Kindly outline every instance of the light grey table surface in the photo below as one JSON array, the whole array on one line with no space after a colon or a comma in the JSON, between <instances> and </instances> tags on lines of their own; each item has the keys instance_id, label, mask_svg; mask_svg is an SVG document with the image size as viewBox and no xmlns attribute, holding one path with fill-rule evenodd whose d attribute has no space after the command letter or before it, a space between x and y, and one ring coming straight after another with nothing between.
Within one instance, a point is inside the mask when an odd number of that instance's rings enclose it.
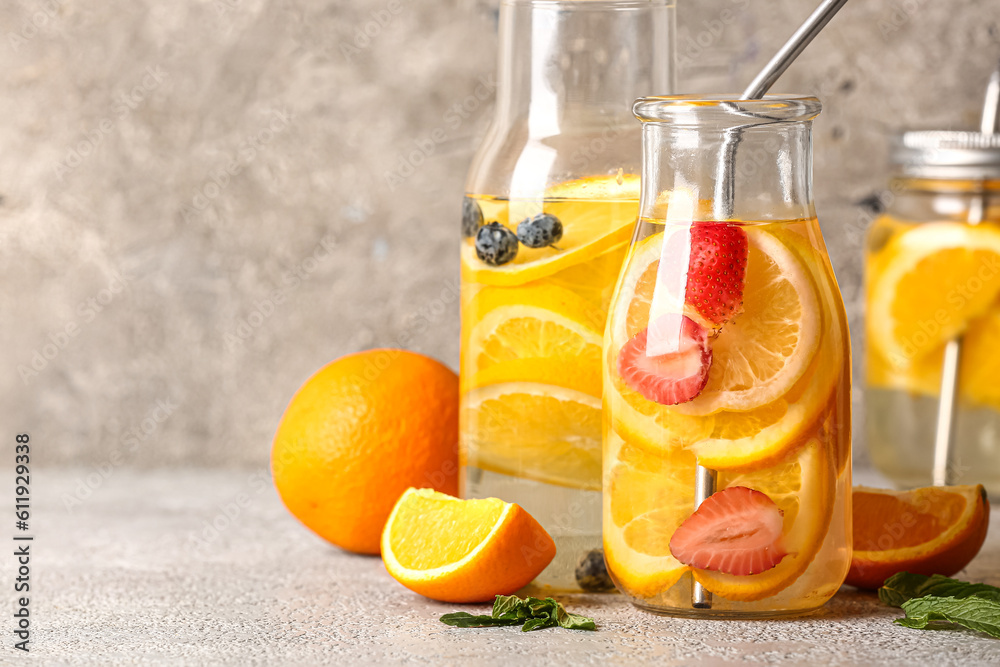
<instances>
[{"instance_id":1,"label":"light grey table surface","mask_svg":"<svg viewBox=\"0 0 1000 667\"><path fill-rule=\"evenodd\" d=\"M597 632L554 629L522 634L517 628L457 629L438 623L438 616L459 607L426 600L400 586L388 576L378 558L349 555L315 537L285 511L263 471L181 469L135 472L113 468L105 479L93 469L43 470L33 472L31 616L33 630L30 655L12 649L11 617L4 613L2 664L118 665L123 664L300 665L337 664L449 664L544 665L654 663L661 665L720 665L738 663L778 665L1000 665L1000 641L963 632L910 630L891 623L900 612L879 605L874 596L844 588L818 615L795 620L746 622L684 620L654 616L636 610L617 595L576 595L563 598L571 610L597 618ZM983 551L962 576L1000 585L1000 528L994 511L992 532ZM13 608L14 550L0 549L0 565L6 609ZM856 475L858 481L872 482L871 475Z\"/></svg>"}]
</instances>

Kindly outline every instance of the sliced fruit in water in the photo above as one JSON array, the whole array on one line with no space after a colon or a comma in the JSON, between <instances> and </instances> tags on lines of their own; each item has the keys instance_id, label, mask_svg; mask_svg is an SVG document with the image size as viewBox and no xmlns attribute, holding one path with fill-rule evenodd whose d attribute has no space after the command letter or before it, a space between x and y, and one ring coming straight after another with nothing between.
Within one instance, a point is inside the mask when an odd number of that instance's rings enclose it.
<instances>
[{"instance_id":1,"label":"sliced fruit in water","mask_svg":"<svg viewBox=\"0 0 1000 667\"><path fill-rule=\"evenodd\" d=\"M990 506L982 485L919 488L904 492L858 486L853 490L853 522L854 552L846 583L860 588L873 589L880 587L889 576L902 571L927 575L938 574L950 576L964 568L979 551L985 539L989 523Z\"/></svg>"},{"instance_id":2,"label":"sliced fruit in water","mask_svg":"<svg viewBox=\"0 0 1000 667\"><path fill-rule=\"evenodd\" d=\"M462 500L427 489L410 488L399 498L385 526L381 540L382 557L389 574L409 589L435 600L459 603L491 601L496 595L510 594L532 581L550 562L557 551L553 540L534 518L519 506L495 498Z\"/></svg>"},{"instance_id":3,"label":"sliced fruit in water","mask_svg":"<svg viewBox=\"0 0 1000 667\"><path fill-rule=\"evenodd\" d=\"M536 280L578 263L584 262L629 239L638 214L639 179L637 175L593 177L571 181L549 188L538 202L520 201L503 202L502 208L484 205L484 211L491 220L495 219L513 233L522 220L546 213L558 218L562 225L562 235L556 248L549 246L534 248L522 246L513 260L500 266L491 266L478 259L473 243L464 241L462 249L462 265L463 279L468 282L499 286L513 286Z\"/></svg>"},{"instance_id":4,"label":"sliced fruit in water","mask_svg":"<svg viewBox=\"0 0 1000 667\"><path fill-rule=\"evenodd\" d=\"M715 416L690 416L677 412L675 407L662 405L649 400L626 385L618 375L605 367L604 388L613 430L628 442L639 444L654 453L666 454L675 449L689 446L712 435Z\"/></svg>"},{"instance_id":5,"label":"sliced fruit in water","mask_svg":"<svg viewBox=\"0 0 1000 667\"><path fill-rule=\"evenodd\" d=\"M682 409L693 414L705 414L721 410L748 411L772 402L788 392L808 368L819 346L822 320L812 276L797 256L775 236L759 229L747 228L750 247L742 314L726 324L712 344L714 362L705 390Z\"/></svg>"},{"instance_id":6,"label":"sliced fruit in water","mask_svg":"<svg viewBox=\"0 0 1000 667\"><path fill-rule=\"evenodd\" d=\"M754 489L768 496L783 511L783 532L782 545L788 553L775 567L758 574L741 576L701 569L693 569L694 578L711 592L727 599L737 601L754 601L775 595L795 582L814 560L822 545L829 528L834 508L835 492L835 480L831 459L819 439L813 439L799 450L797 455L773 467L753 472L719 474L719 486L723 489L738 485Z\"/></svg>"},{"instance_id":7,"label":"sliced fruit in water","mask_svg":"<svg viewBox=\"0 0 1000 667\"><path fill-rule=\"evenodd\" d=\"M462 392L481 387L511 382L526 382L552 385L581 391L598 399L602 398L602 388L601 369L591 364L580 363L578 360L538 358L511 360L489 366L466 380L462 387Z\"/></svg>"},{"instance_id":8,"label":"sliced fruit in water","mask_svg":"<svg viewBox=\"0 0 1000 667\"><path fill-rule=\"evenodd\" d=\"M836 389L843 378L842 334L839 327L832 327L823 334L820 353L816 354L811 368L788 393L769 404L748 412L723 411L714 414L713 430L710 435L691 444L690 448L702 465L719 470L735 469L750 470L769 467L786 457L791 450L803 444L806 434L813 432L819 420L828 416L840 399Z\"/></svg>"},{"instance_id":9,"label":"sliced fruit in water","mask_svg":"<svg viewBox=\"0 0 1000 667\"><path fill-rule=\"evenodd\" d=\"M604 315L600 309L567 289L551 285L533 285L514 288L483 288L463 309L463 349L475 351L475 357L464 361L472 364L472 368L463 368L464 374L474 373L503 362L522 359L564 360L596 368L600 361Z\"/></svg>"},{"instance_id":10,"label":"sliced fruit in water","mask_svg":"<svg viewBox=\"0 0 1000 667\"><path fill-rule=\"evenodd\" d=\"M982 314L995 302L1000 291L1000 232L995 225L972 225L943 222L922 224L891 239L881 251L871 256L869 264L868 336L881 355L896 370L904 369L964 331L972 319Z\"/></svg>"},{"instance_id":11,"label":"sliced fruit in water","mask_svg":"<svg viewBox=\"0 0 1000 667\"><path fill-rule=\"evenodd\" d=\"M670 552L680 562L696 568L733 575L753 575L772 569L789 553L782 546L783 512L769 497L759 491L741 486L730 486L707 498L675 531L669 541Z\"/></svg>"},{"instance_id":12,"label":"sliced fruit in water","mask_svg":"<svg viewBox=\"0 0 1000 667\"><path fill-rule=\"evenodd\" d=\"M671 587L688 568L674 558L669 549L670 536L691 511L693 501L694 458L682 450L676 450L676 459L654 456L622 440L612 432L609 436L609 445L618 448L617 462L608 473L607 491L604 495L605 510L604 535L605 554L610 570L626 592L641 598L651 597Z\"/></svg>"},{"instance_id":13,"label":"sliced fruit in water","mask_svg":"<svg viewBox=\"0 0 1000 667\"><path fill-rule=\"evenodd\" d=\"M511 382L481 387L467 392L462 399L460 419L464 439L466 464L500 473L558 485L594 490L601 490L601 435L602 419L600 399L577 390L546 384L527 382Z\"/></svg>"},{"instance_id":14,"label":"sliced fruit in water","mask_svg":"<svg viewBox=\"0 0 1000 667\"><path fill-rule=\"evenodd\" d=\"M689 453L679 450L668 456L657 456L623 441L611 432L609 445L618 451L617 462L608 473L608 490L605 494L605 553L613 574L630 594L645 598L657 595L673 585L689 567L678 561L670 551L669 543L674 531L692 514L694 495L694 462ZM735 575L693 568L694 577L713 593L734 601L753 601L774 595L794 583L810 565L821 547L829 527L834 507L834 477L830 457L819 440L813 439L793 456L769 469L745 473L719 473L719 488L746 487L761 492L771 499L782 512L782 545L788 553L775 567L755 575Z\"/></svg>"},{"instance_id":15,"label":"sliced fruit in water","mask_svg":"<svg viewBox=\"0 0 1000 667\"><path fill-rule=\"evenodd\" d=\"M751 227L745 227L749 245L742 313L724 325L712 344L713 364L704 390L694 399L682 406L679 411L694 415L707 415L721 410L748 411L770 403L789 391L809 366L818 348L822 321L813 276L800 259L773 234ZM653 235L636 244L627 262L627 269L620 281L619 295L611 315L611 344L620 346L648 324L655 291L677 291L676 280L664 280L658 275L662 246L687 230L683 227Z\"/></svg>"},{"instance_id":16,"label":"sliced fruit in water","mask_svg":"<svg viewBox=\"0 0 1000 667\"><path fill-rule=\"evenodd\" d=\"M661 405L674 405L692 400L701 392L707 380L712 361L712 354L708 341L708 333L706 329L686 316L675 314L668 314L660 317L647 328L642 330L623 346L618 356L617 365L618 374L626 384L647 399ZM669 352L651 357L646 351L654 339Z\"/></svg>"},{"instance_id":17,"label":"sliced fruit in water","mask_svg":"<svg viewBox=\"0 0 1000 667\"><path fill-rule=\"evenodd\" d=\"M691 226L690 237L690 252L685 299L686 305L693 309L710 325L721 326L743 310L743 295L748 256L748 245L747 234L740 226L722 222L706 222L698 221Z\"/></svg>"},{"instance_id":18,"label":"sliced fruit in water","mask_svg":"<svg viewBox=\"0 0 1000 667\"><path fill-rule=\"evenodd\" d=\"M995 379L1000 376L1000 356L994 353L1000 346L1000 311L995 304L983 314L969 321L962 339L963 343L959 376L960 392L963 400L977 406L985 406L1000 411L1000 384ZM939 345L936 349L910 361L905 367L896 367L885 359L878 349L873 347L868 354L866 378L869 386L894 389L936 397L940 391L944 351L944 345Z\"/></svg>"}]
</instances>

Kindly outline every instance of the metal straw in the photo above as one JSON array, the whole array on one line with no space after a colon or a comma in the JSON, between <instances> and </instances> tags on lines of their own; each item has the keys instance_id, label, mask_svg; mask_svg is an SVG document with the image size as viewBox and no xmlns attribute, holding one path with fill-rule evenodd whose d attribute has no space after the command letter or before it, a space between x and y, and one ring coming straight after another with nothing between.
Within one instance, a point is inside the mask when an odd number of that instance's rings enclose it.
<instances>
[{"instance_id":1,"label":"metal straw","mask_svg":"<svg viewBox=\"0 0 1000 667\"><path fill-rule=\"evenodd\" d=\"M943 363L935 438L932 478L935 486L947 485L954 482L951 462L956 436L956 416L960 391L959 376L962 352L962 337L958 336L946 344ZM981 121L980 132L985 135L1000 133L1000 67L992 74L987 87ZM969 224L976 225L984 220L987 202L984 194L980 194L971 201L967 220Z\"/></svg>"},{"instance_id":2,"label":"metal straw","mask_svg":"<svg viewBox=\"0 0 1000 667\"><path fill-rule=\"evenodd\" d=\"M825 0L819 6L778 51L742 94L741 100L761 99L785 70L841 8L848 0ZM713 203L714 219L723 221L733 217L735 198L735 182L734 177L736 152L743 130L737 127L727 130L722 145ZM715 491L717 472L697 464L695 484L695 510ZM692 608L710 609L712 605L712 594L695 581L692 588ZM738 113L738 105L734 105Z\"/></svg>"}]
</instances>

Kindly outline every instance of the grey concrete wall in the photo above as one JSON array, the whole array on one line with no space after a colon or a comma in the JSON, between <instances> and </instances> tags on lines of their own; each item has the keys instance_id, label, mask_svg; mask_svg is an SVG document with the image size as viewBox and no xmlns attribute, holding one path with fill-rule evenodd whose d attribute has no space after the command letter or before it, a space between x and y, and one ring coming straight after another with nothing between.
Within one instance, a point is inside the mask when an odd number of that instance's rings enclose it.
<instances>
[{"instance_id":1,"label":"grey concrete wall","mask_svg":"<svg viewBox=\"0 0 1000 667\"><path fill-rule=\"evenodd\" d=\"M410 339L410 347L457 365L457 216L465 170L492 106L469 97L495 66L495 2L386 0L8 0L0 5L0 419L0 441L28 429L43 462L92 462L144 466L194 461L217 466L265 462L274 428L292 392L312 371L339 354ZM778 91L819 93L827 108L817 123L815 182L821 219L852 319L859 354L861 243L866 217L856 202L885 188L885 134L905 126L971 127L978 117L982 86L1000 53L999 0L853 0L783 79ZM681 87L685 92L737 91L815 5L812 0L679 0ZM439 131L435 152L391 190L385 178L413 148ZM452 123L449 109L465 100L474 110Z\"/></svg>"}]
</instances>

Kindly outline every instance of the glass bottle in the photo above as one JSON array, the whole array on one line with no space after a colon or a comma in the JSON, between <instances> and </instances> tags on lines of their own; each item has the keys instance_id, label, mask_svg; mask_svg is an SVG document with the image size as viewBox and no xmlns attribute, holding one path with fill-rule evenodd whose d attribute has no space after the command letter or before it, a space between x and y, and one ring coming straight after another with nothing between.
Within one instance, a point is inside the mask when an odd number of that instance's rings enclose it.
<instances>
[{"instance_id":1,"label":"glass bottle","mask_svg":"<svg viewBox=\"0 0 1000 667\"><path fill-rule=\"evenodd\" d=\"M867 384L865 392L867 444L874 466L900 486L917 487L931 484L945 348L953 340L958 343L958 397L953 415L954 431L946 478L949 484L983 484L991 494L1000 494L1000 319L1000 136L958 131L905 132L895 139L892 152L893 178L885 198L887 209L869 227L866 251L866 308Z\"/></svg>"},{"instance_id":2,"label":"glass bottle","mask_svg":"<svg viewBox=\"0 0 1000 667\"><path fill-rule=\"evenodd\" d=\"M814 210L812 187L812 121L822 106L812 97L769 97L761 101L678 96L639 99L634 111L643 124L643 164L640 215L610 309L605 337L604 542L608 570L620 590L640 607L659 613L697 617L763 617L795 613L821 606L842 584L851 560L850 346L845 311ZM729 206L720 206L716 194L720 162L727 153L731 159ZM714 488L695 513L696 465L703 466Z\"/></svg>"},{"instance_id":3,"label":"glass bottle","mask_svg":"<svg viewBox=\"0 0 1000 667\"><path fill-rule=\"evenodd\" d=\"M495 115L467 178L462 224L461 444L463 497L497 497L522 505L550 532L558 547L557 557L535 583L565 590L601 588L601 344L608 303L637 215L641 153L640 130L630 106L639 95L672 91L673 0L501 0L499 18L500 41Z\"/></svg>"}]
</instances>

